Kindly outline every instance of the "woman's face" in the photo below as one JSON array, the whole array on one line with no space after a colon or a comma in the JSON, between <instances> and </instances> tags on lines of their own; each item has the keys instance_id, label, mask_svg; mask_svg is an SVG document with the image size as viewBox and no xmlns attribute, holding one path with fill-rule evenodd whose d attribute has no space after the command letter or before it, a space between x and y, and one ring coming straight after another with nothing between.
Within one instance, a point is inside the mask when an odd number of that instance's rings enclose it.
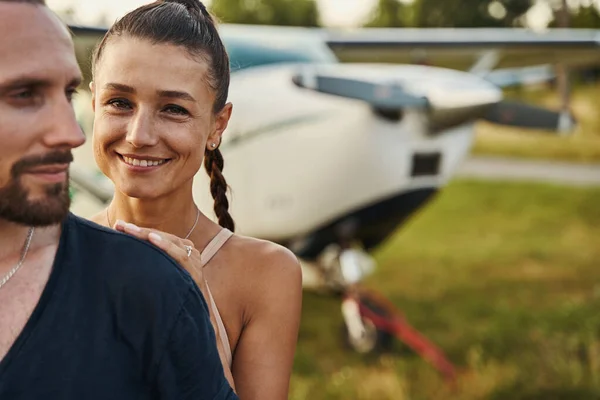
<instances>
[{"instance_id":1,"label":"woman's face","mask_svg":"<svg viewBox=\"0 0 600 400\"><path fill-rule=\"evenodd\" d=\"M92 85L94 115L94 133L93 138L94 156L99 167L113 182L117 190L130 197L139 198L158 198L187 185L191 186L193 177L201 167L205 149L212 150L211 143L218 144L231 114L231 104L215 116L213 109L215 94L208 84L208 64L190 56L184 48L166 44L153 44L149 41L127 37L109 39L96 68L95 80Z\"/></svg>"}]
</instances>

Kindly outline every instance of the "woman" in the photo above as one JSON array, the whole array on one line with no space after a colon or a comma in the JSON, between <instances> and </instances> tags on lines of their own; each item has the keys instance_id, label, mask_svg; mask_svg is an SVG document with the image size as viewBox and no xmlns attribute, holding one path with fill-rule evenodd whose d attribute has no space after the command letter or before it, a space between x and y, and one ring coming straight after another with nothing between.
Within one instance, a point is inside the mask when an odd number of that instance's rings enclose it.
<instances>
[{"instance_id":1,"label":"woman","mask_svg":"<svg viewBox=\"0 0 600 400\"><path fill-rule=\"evenodd\" d=\"M233 107L227 101L229 78L229 60L212 19L204 6L197 0L160 0L130 12L112 27L97 48L93 62L92 102L95 113L93 143L95 159L100 169L115 185L115 196L108 208L94 217L94 221L150 241L170 254L188 270L203 292L208 303L225 369L241 399L287 399L301 310L301 274L297 258L286 249L273 243L232 234L234 223L228 212L227 185L222 173L223 161L219 148L221 136L226 129ZM211 178L211 192L215 201L214 209L220 225L213 222L195 206L192 194L192 183L203 162Z\"/></svg>"}]
</instances>

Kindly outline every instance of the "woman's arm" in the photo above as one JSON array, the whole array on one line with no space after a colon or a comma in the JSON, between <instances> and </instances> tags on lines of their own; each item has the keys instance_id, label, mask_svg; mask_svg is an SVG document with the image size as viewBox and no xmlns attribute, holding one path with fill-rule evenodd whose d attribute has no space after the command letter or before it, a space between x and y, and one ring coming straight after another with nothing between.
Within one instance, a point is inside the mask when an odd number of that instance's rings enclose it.
<instances>
[{"instance_id":1,"label":"woman's arm","mask_svg":"<svg viewBox=\"0 0 600 400\"><path fill-rule=\"evenodd\" d=\"M235 351L233 366L233 375L237 393L242 400L287 400L290 380L296 348L302 305L302 275L300 266L295 255L284 248L269 244L270 249L265 255L251 261L260 264L251 270L256 271L252 277L252 284L246 294L248 301L245 308L247 314L244 327Z\"/></svg>"}]
</instances>

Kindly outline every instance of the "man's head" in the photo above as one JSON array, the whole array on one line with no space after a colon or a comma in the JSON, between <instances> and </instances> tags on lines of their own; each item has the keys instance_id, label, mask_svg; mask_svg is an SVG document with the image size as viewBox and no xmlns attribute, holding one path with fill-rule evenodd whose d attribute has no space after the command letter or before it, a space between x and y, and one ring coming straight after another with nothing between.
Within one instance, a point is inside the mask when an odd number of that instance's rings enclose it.
<instances>
[{"instance_id":1,"label":"man's head","mask_svg":"<svg viewBox=\"0 0 600 400\"><path fill-rule=\"evenodd\" d=\"M68 168L72 159L71 150L83 144L85 138L76 120L71 102L71 98L80 82L81 76L70 35L66 27L44 4L44 0L0 0L0 104L0 219L27 225L43 226L58 223L67 215L70 205L68 190Z\"/></svg>"}]
</instances>

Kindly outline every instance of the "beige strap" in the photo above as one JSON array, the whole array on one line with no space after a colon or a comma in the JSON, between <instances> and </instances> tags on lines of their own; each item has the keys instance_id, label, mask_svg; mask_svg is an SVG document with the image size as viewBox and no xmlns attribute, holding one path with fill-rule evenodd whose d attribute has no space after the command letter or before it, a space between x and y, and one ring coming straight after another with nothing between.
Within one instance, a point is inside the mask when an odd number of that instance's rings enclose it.
<instances>
[{"instance_id":1,"label":"beige strap","mask_svg":"<svg viewBox=\"0 0 600 400\"><path fill-rule=\"evenodd\" d=\"M201 266L204 267L218 252L233 234L230 230L223 228L209 243L205 248L201 254ZM230 368L232 367L232 353L227 333L223 322L207 282L205 278L205 282L212 310L214 314L227 361Z\"/></svg>"},{"instance_id":2,"label":"beige strap","mask_svg":"<svg viewBox=\"0 0 600 400\"><path fill-rule=\"evenodd\" d=\"M216 254L233 234L229 229L223 228L209 243L205 248L201 254L201 266L204 267Z\"/></svg>"},{"instance_id":3,"label":"beige strap","mask_svg":"<svg viewBox=\"0 0 600 400\"><path fill-rule=\"evenodd\" d=\"M221 317L207 282L205 279L206 287L208 292L212 310L215 316L221 340L225 353L226 358L230 369L231 369L232 365L232 353L227 333Z\"/></svg>"}]
</instances>

